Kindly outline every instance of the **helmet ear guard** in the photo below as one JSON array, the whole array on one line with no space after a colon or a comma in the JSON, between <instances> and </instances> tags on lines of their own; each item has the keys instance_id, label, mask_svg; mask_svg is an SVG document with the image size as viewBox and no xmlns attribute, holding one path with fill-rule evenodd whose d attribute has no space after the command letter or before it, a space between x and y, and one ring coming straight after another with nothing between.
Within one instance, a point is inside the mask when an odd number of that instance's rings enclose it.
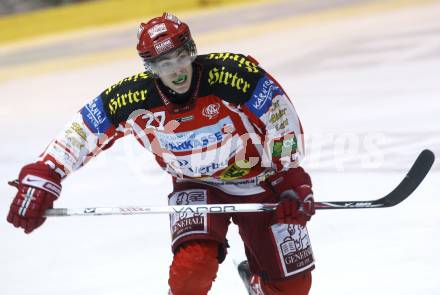
<instances>
[{"instance_id":1,"label":"helmet ear guard","mask_svg":"<svg viewBox=\"0 0 440 295\"><path fill-rule=\"evenodd\" d=\"M146 23L141 23L137 33L138 40L137 49L139 56L142 58L146 71L156 76L159 74L154 69L154 63L158 58L175 51L177 49L184 47L192 58L192 62L196 58L197 52L196 47L187 24L181 21L174 15L165 12L161 17L157 17L152 19Z\"/></svg>"}]
</instances>

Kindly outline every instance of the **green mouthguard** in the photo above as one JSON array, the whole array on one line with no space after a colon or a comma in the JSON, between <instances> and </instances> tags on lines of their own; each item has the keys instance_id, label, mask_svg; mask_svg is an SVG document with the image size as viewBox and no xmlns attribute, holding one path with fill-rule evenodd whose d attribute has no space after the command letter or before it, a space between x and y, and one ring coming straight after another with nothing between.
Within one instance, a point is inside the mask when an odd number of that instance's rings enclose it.
<instances>
[{"instance_id":1,"label":"green mouthguard","mask_svg":"<svg viewBox=\"0 0 440 295\"><path fill-rule=\"evenodd\" d=\"M180 74L177 78L177 79L173 81L173 83L178 84L182 83L182 82L186 81L187 77L187 75L185 74Z\"/></svg>"}]
</instances>

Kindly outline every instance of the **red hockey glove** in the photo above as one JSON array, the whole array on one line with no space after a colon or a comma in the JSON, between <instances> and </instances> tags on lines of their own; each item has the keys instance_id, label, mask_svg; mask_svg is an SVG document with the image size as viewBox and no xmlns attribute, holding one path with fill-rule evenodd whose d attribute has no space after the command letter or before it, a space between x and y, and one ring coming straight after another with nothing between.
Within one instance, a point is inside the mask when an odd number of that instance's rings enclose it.
<instances>
[{"instance_id":1,"label":"red hockey glove","mask_svg":"<svg viewBox=\"0 0 440 295\"><path fill-rule=\"evenodd\" d=\"M310 220L312 216L315 212L313 194L311 187L307 185L302 185L304 186L299 187L294 190L293 189L287 190L281 193L280 198L281 200L278 205L275 211L277 223L294 224L299 224L305 226L306 222Z\"/></svg>"},{"instance_id":2,"label":"red hockey glove","mask_svg":"<svg viewBox=\"0 0 440 295\"><path fill-rule=\"evenodd\" d=\"M42 163L33 163L23 167L19 175L19 179L8 183L18 188L18 191L10 206L10 210L7 217L7 221L17 227L23 228L25 233L29 234L35 229L43 224L45 220L44 215L46 210L53 207L53 203L59 196L61 192L61 177L46 165Z\"/></svg>"},{"instance_id":3,"label":"red hockey glove","mask_svg":"<svg viewBox=\"0 0 440 295\"><path fill-rule=\"evenodd\" d=\"M279 173L269 177L266 181L267 187L279 195L280 202L276 208L274 217L276 223L293 224L298 224L305 226L306 222L310 220L315 213L314 201L310 176L305 172L303 168L299 167L290 169L287 171Z\"/></svg>"}]
</instances>

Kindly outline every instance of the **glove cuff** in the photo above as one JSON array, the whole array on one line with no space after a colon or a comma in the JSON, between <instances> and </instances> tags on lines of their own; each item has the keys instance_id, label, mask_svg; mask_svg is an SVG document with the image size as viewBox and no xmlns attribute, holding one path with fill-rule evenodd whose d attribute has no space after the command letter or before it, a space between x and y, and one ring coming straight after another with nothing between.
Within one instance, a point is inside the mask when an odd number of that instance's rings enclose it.
<instances>
[{"instance_id":1,"label":"glove cuff","mask_svg":"<svg viewBox=\"0 0 440 295\"><path fill-rule=\"evenodd\" d=\"M34 187L45 191L51 194L57 198L60 196L62 187L61 184L61 177L54 171L49 167L43 163L38 162L36 163L30 164L23 167L20 173L19 178L19 182L27 186Z\"/></svg>"},{"instance_id":2,"label":"glove cuff","mask_svg":"<svg viewBox=\"0 0 440 295\"><path fill-rule=\"evenodd\" d=\"M27 174L21 181L22 184L32 187L38 188L45 191L49 192L57 198L60 196L61 192L61 185L56 184L56 183L41 177L35 175Z\"/></svg>"}]
</instances>

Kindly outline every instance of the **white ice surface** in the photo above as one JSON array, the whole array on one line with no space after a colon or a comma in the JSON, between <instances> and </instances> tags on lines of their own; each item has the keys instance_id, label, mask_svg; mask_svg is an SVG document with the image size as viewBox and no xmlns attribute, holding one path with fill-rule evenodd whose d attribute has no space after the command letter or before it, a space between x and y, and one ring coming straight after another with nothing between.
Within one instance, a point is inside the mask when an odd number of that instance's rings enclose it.
<instances>
[{"instance_id":1,"label":"white ice surface","mask_svg":"<svg viewBox=\"0 0 440 295\"><path fill-rule=\"evenodd\" d=\"M252 54L278 79L292 98L305 128L308 155L303 163L313 177L316 200L361 200L379 197L391 190L401 179L422 148L429 148L440 155L440 5L429 6L336 21L262 33L239 40L201 46L200 52L229 50ZM168 216L139 216L67 218L49 219L42 228L27 236L4 221L0 222L0 294L34 295L53 294L77 295L118 294L166 294L168 266L171 260ZM319 211L308 226L317 263L311 295L326 294L389 295L440 294L438 277L440 262L440 164L435 164L433 170L413 196L395 208L375 210ZM93 98L103 89L123 77L140 70L141 66L137 59L121 61L0 82L1 103L0 110L1 121L0 214L4 220L14 191L4 183L14 178L22 165L33 160L70 117L87 101ZM132 139L128 137L64 181L62 198L56 203L57 207L116 206L121 205L164 205L171 188L170 181ZM233 260L244 260L243 250L235 227L231 226L228 236L231 246L228 257L221 267L210 294L246 294L233 267Z\"/></svg>"}]
</instances>

